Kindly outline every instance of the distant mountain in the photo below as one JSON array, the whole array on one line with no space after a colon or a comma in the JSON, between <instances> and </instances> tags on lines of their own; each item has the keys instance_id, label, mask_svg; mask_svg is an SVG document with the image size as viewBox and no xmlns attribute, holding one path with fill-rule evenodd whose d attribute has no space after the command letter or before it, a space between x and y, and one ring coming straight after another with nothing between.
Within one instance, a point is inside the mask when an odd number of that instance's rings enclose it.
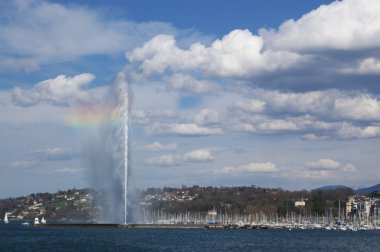
<instances>
[{"instance_id":1,"label":"distant mountain","mask_svg":"<svg viewBox=\"0 0 380 252\"><path fill-rule=\"evenodd\" d=\"M350 187L343 185L329 185L321 187L320 187L313 190L313 191L326 190L333 190L343 188L350 188Z\"/></svg>"},{"instance_id":2,"label":"distant mountain","mask_svg":"<svg viewBox=\"0 0 380 252\"><path fill-rule=\"evenodd\" d=\"M380 184L376 184L378 185L370 186L372 187L362 188L355 190L355 193L359 195L363 195L371 193L375 191L376 191L380 190Z\"/></svg>"}]
</instances>

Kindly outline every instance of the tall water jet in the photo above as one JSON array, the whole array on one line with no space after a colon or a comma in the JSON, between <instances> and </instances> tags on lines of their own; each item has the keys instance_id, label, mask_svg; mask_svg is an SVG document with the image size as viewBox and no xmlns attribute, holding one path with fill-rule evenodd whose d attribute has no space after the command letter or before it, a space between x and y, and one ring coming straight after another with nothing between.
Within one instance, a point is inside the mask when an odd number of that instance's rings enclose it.
<instances>
[{"instance_id":1,"label":"tall water jet","mask_svg":"<svg viewBox=\"0 0 380 252\"><path fill-rule=\"evenodd\" d=\"M115 83L115 87L117 98L117 102L115 110L115 115L112 115L116 118L115 122L119 118L119 125L115 125L124 131L121 134L121 138L117 135L115 140L121 144L121 146L118 146L118 150L121 151L120 156L122 164L121 165L121 169L124 170L124 224L127 224L128 200L128 185L129 151L129 99L129 92L127 82L126 84L124 73L120 72Z\"/></svg>"},{"instance_id":2,"label":"tall water jet","mask_svg":"<svg viewBox=\"0 0 380 252\"><path fill-rule=\"evenodd\" d=\"M101 106L102 122L96 133L92 136L87 148L87 155L89 163L89 174L92 186L101 194L95 204L98 209L96 218L101 222L118 223L122 223L126 224L128 220L128 179L130 171L129 166L129 118L131 95L123 71L117 75L115 82L107 96L105 97L104 102Z\"/></svg>"}]
</instances>

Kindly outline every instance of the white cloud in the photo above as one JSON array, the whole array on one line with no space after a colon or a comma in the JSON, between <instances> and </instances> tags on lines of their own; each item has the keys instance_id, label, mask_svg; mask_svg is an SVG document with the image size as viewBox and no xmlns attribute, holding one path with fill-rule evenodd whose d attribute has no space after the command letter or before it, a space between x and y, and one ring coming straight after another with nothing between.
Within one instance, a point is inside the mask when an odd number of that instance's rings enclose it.
<instances>
[{"instance_id":1,"label":"white cloud","mask_svg":"<svg viewBox=\"0 0 380 252\"><path fill-rule=\"evenodd\" d=\"M359 67L358 72L364 74L379 74L380 72L380 60L373 58L367 58L363 60L360 63Z\"/></svg>"},{"instance_id":2,"label":"white cloud","mask_svg":"<svg viewBox=\"0 0 380 252\"><path fill-rule=\"evenodd\" d=\"M358 127L353 125L349 123L343 123L341 127L338 131L338 135L343 139L367 138L371 138L380 137L380 126L374 126Z\"/></svg>"},{"instance_id":3,"label":"white cloud","mask_svg":"<svg viewBox=\"0 0 380 252\"><path fill-rule=\"evenodd\" d=\"M49 79L38 83L31 89L24 90L18 87L14 88L13 95L13 102L17 105L26 107L31 106L37 105L41 103L49 103L54 105L65 106L69 106L76 102L81 101L87 101L91 98L82 88L87 85L93 81L95 77L93 74L85 73L71 77L60 75L53 79Z\"/></svg>"},{"instance_id":4,"label":"white cloud","mask_svg":"<svg viewBox=\"0 0 380 252\"><path fill-rule=\"evenodd\" d=\"M260 113L264 111L266 103L263 101L258 100L254 99L249 99L251 100L240 100L235 102L232 107L240 110L252 113Z\"/></svg>"},{"instance_id":5,"label":"white cloud","mask_svg":"<svg viewBox=\"0 0 380 252\"><path fill-rule=\"evenodd\" d=\"M34 61L30 59L18 59L12 58L6 57L8 58L1 58L0 56L0 69L3 69L7 71L19 71L21 70L27 72L32 72L38 70L39 68L38 64Z\"/></svg>"},{"instance_id":6,"label":"white cloud","mask_svg":"<svg viewBox=\"0 0 380 252\"><path fill-rule=\"evenodd\" d=\"M273 120L268 120L261 123L257 125L257 129L258 127L261 131L268 132L287 131L294 131L299 130L299 128L295 122L290 121L278 119L271 119Z\"/></svg>"},{"instance_id":7,"label":"white cloud","mask_svg":"<svg viewBox=\"0 0 380 252\"><path fill-rule=\"evenodd\" d=\"M164 78L164 80L163 81L167 83L167 87L169 90L173 90L178 91L182 93L189 93L204 94L211 93L215 92L218 88L217 88L216 84L213 83L207 80L198 80L193 78L192 76L183 74L175 74L171 76Z\"/></svg>"},{"instance_id":8,"label":"white cloud","mask_svg":"<svg viewBox=\"0 0 380 252\"><path fill-rule=\"evenodd\" d=\"M333 170L338 169L341 165L339 162L331 159L320 159L320 160L313 162L307 162L305 163L305 167L308 168L315 170Z\"/></svg>"},{"instance_id":9,"label":"white cloud","mask_svg":"<svg viewBox=\"0 0 380 252\"><path fill-rule=\"evenodd\" d=\"M352 164L346 164L342 169L342 171L346 172L353 173L357 172L357 168Z\"/></svg>"},{"instance_id":10,"label":"white cloud","mask_svg":"<svg viewBox=\"0 0 380 252\"><path fill-rule=\"evenodd\" d=\"M257 102L261 102L265 104L267 108L276 111L286 111L296 113L306 113L310 112L317 113L324 113L327 109L333 102L333 98L335 98L335 93L338 92L334 90L328 91L317 91L301 93L283 92L277 91L263 90L257 89L252 92L253 96L258 98Z\"/></svg>"},{"instance_id":11,"label":"white cloud","mask_svg":"<svg viewBox=\"0 0 380 252\"><path fill-rule=\"evenodd\" d=\"M162 74L166 69L170 69L174 71L189 70L199 70L214 76L225 77L246 77L261 74L262 72L279 70L288 68L300 61L300 56L294 53L282 51L267 51L263 50L263 42L261 37L253 35L249 30L233 30L222 38L215 40L209 48L199 43L192 44L188 50L184 50L177 47L175 38L170 35L158 35L143 45L144 46L126 54L127 59L132 62L141 64L139 68L147 75L157 73Z\"/></svg>"},{"instance_id":12,"label":"white cloud","mask_svg":"<svg viewBox=\"0 0 380 252\"><path fill-rule=\"evenodd\" d=\"M236 126L236 130L239 131L254 133L258 131L257 130L252 124L246 123L242 123Z\"/></svg>"},{"instance_id":13,"label":"white cloud","mask_svg":"<svg viewBox=\"0 0 380 252\"><path fill-rule=\"evenodd\" d=\"M160 34L147 42L141 47L126 53L127 59L134 64L147 76L155 74L161 74L168 70L175 73L182 72L199 71L207 76L240 79L249 79L262 76L281 76L284 72L288 73L287 78L294 76L302 77L305 67L313 67L314 72L323 71L326 76L343 74L341 70L353 64L333 54L323 54L323 52L331 50L338 50L346 52L362 49L368 49L379 48L380 40L380 19L378 15L380 4L377 0L370 0L364 4L361 0L345 0L322 6L306 14L296 21L288 20L281 25L278 31L273 30L259 29L259 35L254 35L250 31L237 29L230 32L220 39L215 40L210 46L199 43L194 43L187 49L183 49L177 46L175 36ZM358 71L364 73L379 73L379 61L373 58L367 58L360 63ZM331 58L335 65L335 71L325 69L324 63L331 63ZM365 58L368 53L364 52L358 57ZM181 84L177 89L187 87ZM283 78L281 82L287 82Z\"/></svg>"},{"instance_id":14,"label":"white cloud","mask_svg":"<svg viewBox=\"0 0 380 252\"><path fill-rule=\"evenodd\" d=\"M215 135L222 134L222 130L219 128L215 128L198 126L197 124L189 123L179 123L167 124L155 123L145 128L145 133L148 134L174 134L184 136L198 136Z\"/></svg>"},{"instance_id":15,"label":"white cloud","mask_svg":"<svg viewBox=\"0 0 380 252\"><path fill-rule=\"evenodd\" d=\"M312 179L322 179L331 178L332 176L331 172L327 170L300 170L302 171L297 171L293 174L292 175L293 178Z\"/></svg>"},{"instance_id":16,"label":"white cloud","mask_svg":"<svg viewBox=\"0 0 380 252\"><path fill-rule=\"evenodd\" d=\"M38 158L42 160L68 160L78 156L79 153L76 152L72 150L60 148L55 147L55 148L40 149L31 151L30 153Z\"/></svg>"},{"instance_id":17,"label":"white cloud","mask_svg":"<svg viewBox=\"0 0 380 252\"><path fill-rule=\"evenodd\" d=\"M177 116L175 112L168 110L160 110L156 109L152 110L139 110L133 109L131 113L132 113L132 121L133 123L145 125L149 123L153 120L157 120L158 119L161 121L173 119Z\"/></svg>"},{"instance_id":18,"label":"white cloud","mask_svg":"<svg viewBox=\"0 0 380 252\"><path fill-rule=\"evenodd\" d=\"M218 111L213 109L202 109L201 111L197 112L197 113L194 119L195 123L199 124L200 125L207 125L218 124L220 121L220 116Z\"/></svg>"},{"instance_id":19,"label":"white cloud","mask_svg":"<svg viewBox=\"0 0 380 252\"><path fill-rule=\"evenodd\" d=\"M380 100L374 95L362 92L339 91L334 89L319 91L312 91L301 93L276 91L259 89L256 89L251 92L252 99L244 99L237 102L232 106L246 112L255 113L264 112L298 114L311 114L324 117L329 117L341 119L360 120L380 120Z\"/></svg>"},{"instance_id":20,"label":"white cloud","mask_svg":"<svg viewBox=\"0 0 380 252\"><path fill-rule=\"evenodd\" d=\"M310 134L306 134L302 136L302 139L304 140L311 141L322 140L326 140L329 138L326 136L318 136L313 133L308 133Z\"/></svg>"},{"instance_id":21,"label":"white cloud","mask_svg":"<svg viewBox=\"0 0 380 252\"><path fill-rule=\"evenodd\" d=\"M337 115L338 115L342 118L346 119L359 120L380 120L380 101L376 98L368 94L362 94L352 97L347 97L337 98L334 103L334 109Z\"/></svg>"},{"instance_id":22,"label":"white cloud","mask_svg":"<svg viewBox=\"0 0 380 252\"><path fill-rule=\"evenodd\" d=\"M51 170L50 173L63 173L72 174L81 173L85 171L87 169L79 168L61 168L63 169L59 169Z\"/></svg>"},{"instance_id":23,"label":"white cloud","mask_svg":"<svg viewBox=\"0 0 380 252\"><path fill-rule=\"evenodd\" d=\"M213 173L218 174L235 174L256 173L269 173L278 171L278 169L274 163L268 162L265 162L261 163L250 163L246 165L242 165L237 167L224 167L220 169L215 169L211 170Z\"/></svg>"},{"instance_id":24,"label":"white cloud","mask_svg":"<svg viewBox=\"0 0 380 252\"><path fill-rule=\"evenodd\" d=\"M272 134L288 132L302 133L304 140L348 139L363 138L374 138L380 136L380 100L376 95L358 91L341 91L334 89L319 91L314 91L301 93L287 92L283 92L276 90L253 89L247 96L252 98L239 100L232 105L228 115L230 128L234 130L259 134Z\"/></svg>"},{"instance_id":25,"label":"white cloud","mask_svg":"<svg viewBox=\"0 0 380 252\"><path fill-rule=\"evenodd\" d=\"M174 33L175 29L171 25L163 23L157 22L138 23L106 18L102 13L77 5L65 5L40 0L36 1L12 1L2 4L0 11L0 15L3 17L0 26L0 45L3 54L8 55L8 60L6 67L21 68L28 70L34 70L39 63L46 63L69 60L82 56L98 54L114 54L133 47L157 34L161 32ZM26 58L15 58L9 57L9 55L16 55Z\"/></svg>"},{"instance_id":26,"label":"white cloud","mask_svg":"<svg viewBox=\"0 0 380 252\"><path fill-rule=\"evenodd\" d=\"M376 0L346 0L342 1L336 1L328 5L323 5L316 9L304 15L299 20L289 20L285 22L279 27L278 31L262 29L259 32L263 39L267 48L278 50L306 51L315 50L335 49L342 50L359 49L378 48L380 41L380 17L378 14L380 10L380 2Z\"/></svg>"},{"instance_id":27,"label":"white cloud","mask_svg":"<svg viewBox=\"0 0 380 252\"><path fill-rule=\"evenodd\" d=\"M185 154L184 155L183 159L186 161L195 162L208 162L213 160L214 158L211 153L210 150L206 149L198 149L189 152Z\"/></svg>"},{"instance_id":28,"label":"white cloud","mask_svg":"<svg viewBox=\"0 0 380 252\"><path fill-rule=\"evenodd\" d=\"M250 117L252 116L240 116L239 120L243 122L236 125L236 130L254 133L262 133L266 134L282 132L295 132L304 130L305 126L302 121L297 118L279 119L268 118L264 116Z\"/></svg>"},{"instance_id":29,"label":"white cloud","mask_svg":"<svg viewBox=\"0 0 380 252\"><path fill-rule=\"evenodd\" d=\"M355 68L348 68L341 70L345 73L367 74L380 74L380 60L379 60L375 58L371 57L361 60L359 63Z\"/></svg>"},{"instance_id":30,"label":"white cloud","mask_svg":"<svg viewBox=\"0 0 380 252\"><path fill-rule=\"evenodd\" d=\"M174 151L178 149L178 145L174 143L170 143L165 145L166 144L161 144L161 143L157 141L146 145L145 144L145 148L149 150L156 151Z\"/></svg>"},{"instance_id":31,"label":"white cloud","mask_svg":"<svg viewBox=\"0 0 380 252\"><path fill-rule=\"evenodd\" d=\"M145 163L149 165L170 166L178 165L180 160L176 157L172 155L161 155L163 156L148 158L150 159L145 160Z\"/></svg>"},{"instance_id":32,"label":"white cloud","mask_svg":"<svg viewBox=\"0 0 380 252\"><path fill-rule=\"evenodd\" d=\"M10 166L13 168L25 168L34 167L38 165L38 162L36 161L15 161L11 163L10 162Z\"/></svg>"}]
</instances>

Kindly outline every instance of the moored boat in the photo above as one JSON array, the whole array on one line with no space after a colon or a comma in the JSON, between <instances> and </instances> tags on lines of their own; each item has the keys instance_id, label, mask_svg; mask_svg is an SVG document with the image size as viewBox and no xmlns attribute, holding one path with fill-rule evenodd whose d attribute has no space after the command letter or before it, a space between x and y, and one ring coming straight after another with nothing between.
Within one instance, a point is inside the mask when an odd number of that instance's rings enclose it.
<instances>
[{"instance_id":1,"label":"moored boat","mask_svg":"<svg viewBox=\"0 0 380 252\"><path fill-rule=\"evenodd\" d=\"M5 224L9 223L8 217L8 213L6 211L4 219L4 223L7 223Z\"/></svg>"}]
</instances>

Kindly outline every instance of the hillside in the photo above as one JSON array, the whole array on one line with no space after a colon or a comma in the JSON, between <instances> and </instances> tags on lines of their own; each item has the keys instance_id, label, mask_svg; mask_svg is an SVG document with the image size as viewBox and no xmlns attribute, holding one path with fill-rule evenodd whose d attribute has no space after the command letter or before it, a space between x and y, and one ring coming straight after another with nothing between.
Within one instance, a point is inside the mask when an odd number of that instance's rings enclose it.
<instances>
[{"instance_id":1,"label":"hillside","mask_svg":"<svg viewBox=\"0 0 380 252\"><path fill-rule=\"evenodd\" d=\"M274 216L285 216L291 213L300 214L324 215L328 212L337 215L340 200L341 204L347 197L356 194L352 189L344 186L324 187L310 191L289 191L278 188L265 188L253 186L229 187L204 187L196 186L188 187L184 186L180 188L149 188L139 192L132 205L136 212L140 212L183 213L189 212L205 214L212 209L229 214L252 214L263 213ZM71 219L76 220L95 220L96 212L100 209L93 206L95 201L101 199L101 194L90 189L72 189L65 191L60 191L56 193L39 193L21 197L4 199L0 200L0 216L4 216L6 211L10 213L10 218L22 220L27 219L33 219L37 216L44 216L48 219L53 220ZM305 201L305 207L295 207L295 201ZM371 190L377 187L373 186Z\"/></svg>"},{"instance_id":2,"label":"hillside","mask_svg":"<svg viewBox=\"0 0 380 252\"><path fill-rule=\"evenodd\" d=\"M365 188L362 188L355 190L355 193L359 195L364 195L369 194L373 192L379 191L380 189L380 183L378 184L377 184L373 186Z\"/></svg>"}]
</instances>

